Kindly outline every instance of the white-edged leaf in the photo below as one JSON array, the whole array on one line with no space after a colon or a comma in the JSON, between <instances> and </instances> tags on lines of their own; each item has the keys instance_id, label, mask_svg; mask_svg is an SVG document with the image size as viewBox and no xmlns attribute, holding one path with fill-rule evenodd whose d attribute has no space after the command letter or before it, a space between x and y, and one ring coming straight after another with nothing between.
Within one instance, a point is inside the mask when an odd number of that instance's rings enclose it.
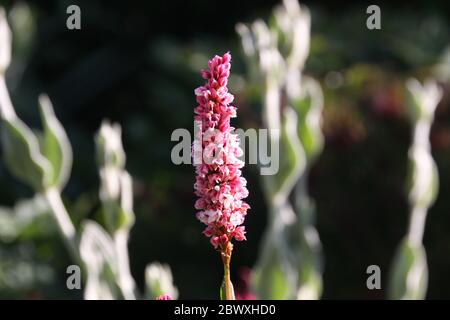
<instances>
[{"instance_id":1,"label":"white-edged leaf","mask_svg":"<svg viewBox=\"0 0 450 320\"><path fill-rule=\"evenodd\" d=\"M85 299L90 300L105 300L114 299L120 297L119 290L115 281L115 276L117 273L117 264L115 258L114 244L110 236L104 231L102 227L95 222L87 220L82 226L81 236L79 245L80 251L80 255L87 269L87 279L84 294Z\"/></svg>"},{"instance_id":2,"label":"white-edged leaf","mask_svg":"<svg viewBox=\"0 0 450 320\"><path fill-rule=\"evenodd\" d=\"M6 15L4 8L0 6L0 75L4 73L8 67L10 63L11 59L11 32L7 22Z\"/></svg>"},{"instance_id":3,"label":"white-edged leaf","mask_svg":"<svg viewBox=\"0 0 450 320\"><path fill-rule=\"evenodd\" d=\"M389 298L397 300L399 299L416 300L424 299L426 294L428 278L428 272L425 249L422 245L413 245L405 239L400 245L395 257L390 281L389 294Z\"/></svg>"},{"instance_id":4,"label":"white-edged leaf","mask_svg":"<svg viewBox=\"0 0 450 320\"><path fill-rule=\"evenodd\" d=\"M306 163L305 155L297 133L297 129L298 119L297 115L291 107L286 107L283 116L282 127L282 131L280 139L280 150L279 155L273 155L273 157L278 157L279 165L279 171L276 175L268 177L267 181L270 183L269 190L272 190L273 196L273 200L277 206L285 202L292 190L302 171L305 169Z\"/></svg>"},{"instance_id":5,"label":"white-edged leaf","mask_svg":"<svg viewBox=\"0 0 450 320\"><path fill-rule=\"evenodd\" d=\"M3 119L2 123L1 134L5 162L9 170L18 178L32 187L35 191L41 191L48 187L52 174L52 168L49 162L40 152L39 143L37 137L17 116L7 120Z\"/></svg>"},{"instance_id":6,"label":"white-edged leaf","mask_svg":"<svg viewBox=\"0 0 450 320\"><path fill-rule=\"evenodd\" d=\"M41 95L39 98L40 111L44 129L44 133L42 150L45 156L51 164L53 169L53 174L50 181L50 186L56 186L61 190L66 184L70 176L72 165L72 149L66 133L63 127L56 117L51 103L47 95Z\"/></svg>"}]
</instances>

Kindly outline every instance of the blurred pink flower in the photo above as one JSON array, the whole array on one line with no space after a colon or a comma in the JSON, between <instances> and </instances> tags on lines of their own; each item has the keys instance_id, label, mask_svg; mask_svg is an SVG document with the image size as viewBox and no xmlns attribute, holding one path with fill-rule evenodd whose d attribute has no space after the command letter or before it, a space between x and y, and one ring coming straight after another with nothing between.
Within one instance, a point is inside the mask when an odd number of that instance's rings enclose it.
<instances>
[{"instance_id":1,"label":"blurred pink flower","mask_svg":"<svg viewBox=\"0 0 450 320\"><path fill-rule=\"evenodd\" d=\"M156 298L156 300L173 300L173 299L169 294L165 294L163 295L162 295Z\"/></svg>"},{"instance_id":2,"label":"blurred pink flower","mask_svg":"<svg viewBox=\"0 0 450 320\"><path fill-rule=\"evenodd\" d=\"M195 122L200 128L193 145L193 151L194 157L201 156L201 161L194 159L194 163L196 167L196 181L194 185L196 195L200 198L195 203L195 209L200 210L197 214L197 218L206 225L204 232L205 236L210 237L211 244L216 248L225 249L233 238L239 241L245 240L245 229L242 225L249 206L243 199L249 195L246 186L246 181L241 175L241 168L245 165L239 158L243 154L237 135L231 132L235 129L230 126L230 118L236 117L236 107L230 105L234 98L228 91L227 85L230 72L231 55L227 53L222 56L216 56L208 62L208 69L201 72L202 77L207 80L206 84L196 89L195 94L198 105L195 109ZM201 148L201 152L197 149Z\"/></svg>"},{"instance_id":3,"label":"blurred pink flower","mask_svg":"<svg viewBox=\"0 0 450 320\"><path fill-rule=\"evenodd\" d=\"M401 92L401 87L395 86L393 86L381 88L378 92L375 92L372 98L372 104L373 108L377 114L387 117L392 118L399 118L404 112L403 104L404 104Z\"/></svg>"},{"instance_id":4,"label":"blurred pink flower","mask_svg":"<svg viewBox=\"0 0 450 320\"><path fill-rule=\"evenodd\" d=\"M247 267L244 267L239 270L239 277L237 285L235 295L236 293L236 300L256 300L257 298L255 294L251 291L251 281L252 273L251 269Z\"/></svg>"}]
</instances>

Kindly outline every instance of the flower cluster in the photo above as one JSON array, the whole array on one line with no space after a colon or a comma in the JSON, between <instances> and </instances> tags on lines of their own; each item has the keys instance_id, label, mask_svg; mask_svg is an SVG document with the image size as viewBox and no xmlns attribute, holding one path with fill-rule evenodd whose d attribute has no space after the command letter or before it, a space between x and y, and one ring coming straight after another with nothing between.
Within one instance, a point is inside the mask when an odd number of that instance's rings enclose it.
<instances>
[{"instance_id":1,"label":"flower cluster","mask_svg":"<svg viewBox=\"0 0 450 320\"><path fill-rule=\"evenodd\" d=\"M198 105L195 109L195 123L201 128L196 135L193 147L196 172L195 193L199 198L195 204L195 209L202 210L197 213L197 218L207 226L203 233L208 237L215 248L224 249L233 238L239 241L245 240L245 228L243 224L249 205L242 200L248 196L248 191L246 187L246 181L241 175L241 169L244 164L239 158L243 154L237 135L231 132L235 129L230 126L230 118L236 117L236 107L230 105L234 98L228 91L227 85L230 72L231 55L227 53L222 57L216 56L208 62L209 69L201 72L202 77L207 80L206 84L195 90L196 98ZM201 157L200 161L195 157L199 155L199 149Z\"/></svg>"}]
</instances>

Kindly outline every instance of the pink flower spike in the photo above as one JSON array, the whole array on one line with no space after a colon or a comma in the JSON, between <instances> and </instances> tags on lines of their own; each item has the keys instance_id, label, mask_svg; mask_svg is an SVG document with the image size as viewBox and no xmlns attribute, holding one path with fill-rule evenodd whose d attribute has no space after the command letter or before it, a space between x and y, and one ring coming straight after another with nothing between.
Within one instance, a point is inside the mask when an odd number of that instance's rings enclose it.
<instances>
[{"instance_id":1,"label":"pink flower spike","mask_svg":"<svg viewBox=\"0 0 450 320\"><path fill-rule=\"evenodd\" d=\"M156 298L156 300L173 300L173 299L169 294L165 294L163 295L162 295Z\"/></svg>"},{"instance_id":2,"label":"pink flower spike","mask_svg":"<svg viewBox=\"0 0 450 320\"><path fill-rule=\"evenodd\" d=\"M241 175L241 168L245 165L239 158L243 153L236 135L232 133L234 128L230 126L230 119L236 116L236 107L230 105L234 98L227 88L231 65L231 53L225 53L222 57L218 56L213 57L208 63L208 69L201 71L201 76L206 80L206 84L194 90L198 105L195 109L195 122L201 125L199 134L195 138L194 145L197 151L201 145L201 154L196 153L196 159L201 159L201 163L194 161L196 169L195 193L199 198L194 205L198 211L196 215L199 220L207 226L203 233L209 238L213 247L223 252L229 251L232 239L239 241L246 240L244 222L249 205L242 200L247 197L248 193L246 186L246 181Z\"/></svg>"}]
</instances>

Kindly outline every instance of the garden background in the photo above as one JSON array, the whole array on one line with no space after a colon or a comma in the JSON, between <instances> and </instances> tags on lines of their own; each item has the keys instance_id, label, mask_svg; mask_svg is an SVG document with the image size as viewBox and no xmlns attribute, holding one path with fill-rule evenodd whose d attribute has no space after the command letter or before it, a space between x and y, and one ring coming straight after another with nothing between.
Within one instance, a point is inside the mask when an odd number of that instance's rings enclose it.
<instances>
[{"instance_id":1,"label":"garden background","mask_svg":"<svg viewBox=\"0 0 450 320\"><path fill-rule=\"evenodd\" d=\"M230 87L239 111L233 125L243 129L255 127L260 121L260 106L246 85L244 57L234 25L267 17L278 1L181 1L62 1L0 1L9 10L15 9L14 60L7 74L7 82L17 112L26 123L39 128L37 95L46 91L53 102L56 114L66 129L74 151L73 174L62 196L76 225L84 217L100 221L98 195L99 181L95 159L94 136L104 118L120 123L128 170L133 178L136 221L130 235L129 249L132 274L140 288L144 288L144 269L149 262L157 260L170 265L181 298L217 298L222 274L220 259L201 232L203 228L194 216L194 168L189 165L174 165L171 160L171 132L178 127L193 130L194 89L203 83L198 73L212 55L231 51L233 59ZM450 298L450 200L450 19L450 3L446 1L408 1L407 5L381 1L382 30L366 29L366 9L369 4L361 1L329 2L304 1L312 13L311 49L304 72L320 80L325 96L323 128L325 147L309 177L310 192L317 205L317 228L322 242L325 262L323 299L355 298L362 299L385 298L388 272L396 249L407 228L408 205L405 187L408 148L411 141L411 128L406 115L404 84L406 78L433 75L444 87L444 97L438 108L431 134L432 153L438 167L440 183L439 195L428 216L424 239L430 275L427 298ZM82 298L82 291L66 289L66 269L72 262L46 209L29 200L34 192L9 174L2 161L0 165L0 203L2 207L14 207L22 222L17 230L7 230L0 225L0 298L44 299L61 298ZM246 223L248 242L237 243L232 265L232 277L237 288L245 282L239 280L255 262L267 217L257 165L247 165L243 172L248 181L250 211ZM382 272L382 290L368 290L366 286L366 267L373 264L379 265ZM71 4L80 5L82 15L82 30L68 30L66 8Z\"/></svg>"}]
</instances>

